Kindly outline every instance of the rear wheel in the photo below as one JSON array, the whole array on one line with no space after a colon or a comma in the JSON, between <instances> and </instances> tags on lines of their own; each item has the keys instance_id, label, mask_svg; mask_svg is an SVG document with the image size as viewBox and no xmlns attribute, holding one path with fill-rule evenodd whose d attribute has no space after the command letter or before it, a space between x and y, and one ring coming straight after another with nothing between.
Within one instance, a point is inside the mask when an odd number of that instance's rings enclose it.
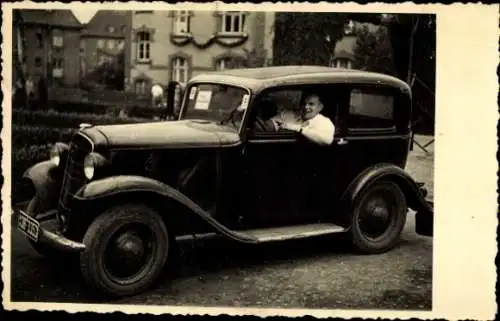
<instances>
[{"instance_id":1,"label":"rear wheel","mask_svg":"<svg viewBox=\"0 0 500 321\"><path fill-rule=\"evenodd\" d=\"M406 200L404 194L396 183L388 181L382 181L376 183L368 188L357 198L352 215L351 236L354 244L358 250L367 253L383 253L393 248L398 241L406 222L407 210Z\"/></svg>"},{"instance_id":2,"label":"rear wheel","mask_svg":"<svg viewBox=\"0 0 500 321\"><path fill-rule=\"evenodd\" d=\"M170 248L168 231L161 217L153 210L143 205L119 205L109 209L96 218L89 227L84 237L86 248L81 254L80 263L82 274L88 283L105 295L118 296L125 296L137 294L149 288L159 277L165 264Z\"/></svg>"}]
</instances>

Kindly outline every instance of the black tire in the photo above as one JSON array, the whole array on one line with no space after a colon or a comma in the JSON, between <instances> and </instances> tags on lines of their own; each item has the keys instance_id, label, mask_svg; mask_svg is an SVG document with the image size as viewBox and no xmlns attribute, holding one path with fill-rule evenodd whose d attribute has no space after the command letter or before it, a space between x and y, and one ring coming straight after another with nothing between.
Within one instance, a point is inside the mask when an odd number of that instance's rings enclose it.
<instances>
[{"instance_id":1,"label":"black tire","mask_svg":"<svg viewBox=\"0 0 500 321\"><path fill-rule=\"evenodd\" d=\"M161 217L152 209L144 205L128 204L120 205L110 208L97 217L90 225L83 239L86 248L80 255L80 265L82 274L87 283L105 296L118 297L130 296L147 290L160 277L170 250L170 240L168 231ZM120 269L127 269L136 263L140 266L135 274L126 276L120 275ZM127 261L119 254L121 249L123 255L128 250L126 255L133 256L133 261ZM147 251L147 258L144 263L137 263L138 257L143 257ZM144 240L150 237L148 244L144 245ZM142 251L138 256L134 251ZM121 265L114 261L121 261ZM113 257L121 260L112 260ZM125 236L129 238L126 242Z\"/></svg>"},{"instance_id":2,"label":"black tire","mask_svg":"<svg viewBox=\"0 0 500 321\"><path fill-rule=\"evenodd\" d=\"M64 256L62 252L54 248L47 246L43 244L37 243L28 238L27 239L34 250L40 255L48 258L55 259L60 259ZM37 219L38 209L40 205L40 200L36 194L29 202L25 208L25 212L31 217Z\"/></svg>"},{"instance_id":3,"label":"black tire","mask_svg":"<svg viewBox=\"0 0 500 321\"><path fill-rule=\"evenodd\" d=\"M406 199L404 194L396 183L389 181L382 181L370 186L357 197L352 214L351 228L350 230L352 241L356 249L364 253L373 254L383 253L393 248L399 240L402 231L406 223L407 211ZM375 209L366 210L369 205L376 206ZM379 229L378 233L373 231ZM373 233L366 231L370 229ZM379 206L375 205L377 201Z\"/></svg>"}]
</instances>

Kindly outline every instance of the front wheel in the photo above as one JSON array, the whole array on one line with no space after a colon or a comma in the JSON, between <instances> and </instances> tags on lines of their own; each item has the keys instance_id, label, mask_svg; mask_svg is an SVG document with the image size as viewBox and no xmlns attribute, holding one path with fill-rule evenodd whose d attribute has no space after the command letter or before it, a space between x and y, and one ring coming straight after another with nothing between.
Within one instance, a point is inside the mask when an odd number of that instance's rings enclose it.
<instances>
[{"instance_id":1,"label":"front wheel","mask_svg":"<svg viewBox=\"0 0 500 321\"><path fill-rule=\"evenodd\" d=\"M169 252L169 235L166 227L161 217L153 210L143 205L119 205L109 209L96 218L89 227L84 237L86 248L80 255L80 262L82 275L89 284L104 294L119 297L133 295L148 289L161 274Z\"/></svg>"},{"instance_id":2,"label":"front wheel","mask_svg":"<svg viewBox=\"0 0 500 321\"><path fill-rule=\"evenodd\" d=\"M384 181L376 183L368 188L356 199L352 216L351 234L352 240L356 248L362 252L373 254L386 252L395 246L406 223L407 208L405 196L397 184L389 181Z\"/></svg>"}]
</instances>

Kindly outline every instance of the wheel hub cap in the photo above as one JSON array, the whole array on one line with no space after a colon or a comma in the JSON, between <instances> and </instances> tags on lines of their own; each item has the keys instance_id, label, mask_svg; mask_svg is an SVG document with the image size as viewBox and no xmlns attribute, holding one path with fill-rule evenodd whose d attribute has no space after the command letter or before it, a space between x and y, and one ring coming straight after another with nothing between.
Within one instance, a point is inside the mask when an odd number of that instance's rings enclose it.
<instances>
[{"instance_id":1,"label":"wheel hub cap","mask_svg":"<svg viewBox=\"0 0 500 321\"><path fill-rule=\"evenodd\" d=\"M144 245L141 239L138 237L129 233L126 233L119 236L116 241L116 244L118 252L117 254L123 258L123 259L132 263L135 261L139 261L142 257L144 253Z\"/></svg>"}]
</instances>

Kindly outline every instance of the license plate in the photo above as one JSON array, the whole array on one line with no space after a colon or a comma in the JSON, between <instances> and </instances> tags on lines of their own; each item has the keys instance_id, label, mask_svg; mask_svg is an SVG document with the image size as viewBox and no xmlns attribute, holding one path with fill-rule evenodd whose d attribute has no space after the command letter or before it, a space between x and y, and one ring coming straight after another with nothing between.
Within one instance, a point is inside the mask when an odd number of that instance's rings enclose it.
<instances>
[{"instance_id":1,"label":"license plate","mask_svg":"<svg viewBox=\"0 0 500 321\"><path fill-rule=\"evenodd\" d=\"M18 212L17 221L17 228L33 241L36 242L38 241L39 235L40 226L39 222L27 215L22 212Z\"/></svg>"}]
</instances>

